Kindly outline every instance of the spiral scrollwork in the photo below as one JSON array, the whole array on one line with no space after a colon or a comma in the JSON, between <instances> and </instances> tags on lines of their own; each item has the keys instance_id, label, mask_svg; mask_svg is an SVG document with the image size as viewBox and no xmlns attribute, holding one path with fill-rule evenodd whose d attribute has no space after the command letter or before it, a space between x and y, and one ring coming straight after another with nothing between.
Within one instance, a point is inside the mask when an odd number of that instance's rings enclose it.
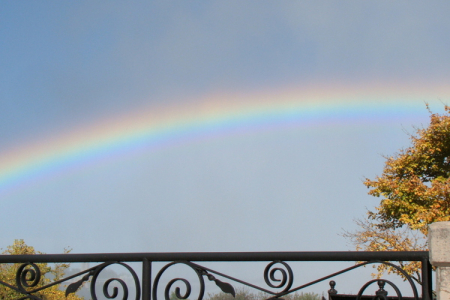
<instances>
[{"instance_id":1,"label":"spiral scrollwork","mask_svg":"<svg viewBox=\"0 0 450 300\"><path fill-rule=\"evenodd\" d=\"M20 266L17 271L16 276L16 284L18 288L21 292L25 294L27 293L26 288L35 287L39 283L41 276L41 272L39 268L36 264L32 263L25 263Z\"/></svg>"},{"instance_id":2,"label":"spiral scrollwork","mask_svg":"<svg viewBox=\"0 0 450 300\"><path fill-rule=\"evenodd\" d=\"M273 261L267 265L264 271L264 279L267 285L273 288L284 288L282 292L288 291L291 287L293 282L293 274L292 270L288 264L282 261ZM279 267L272 268L275 264L280 264L284 266L284 269ZM277 278L277 273L281 274L281 278ZM278 282L278 284L272 283L274 282Z\"/></svg>"},{"instance_id":3,"label":"spiral scrollwork","mask_svg":"<svg viewBox=\"0 0 450 300\"><path fill-rule=\"evenodd\" d=\"M180 287L176 287L175 289L175 293L178 299L188 299L189 295L190 297L191 290L191 286L189 282L185 279L181 278L174 278L176 279L172 279L166 286L165 291L165 299L170 299L170 289L173 284L178 281L182 281L184 283L186 287L186 291L183 296L182 294L181 296L181 291Z\"/></svg>"},{"instance_id":4,"label":"spiral scrollwork","mask_svg":"<svg viewBox=\"0 0 450 300\"><path fill-rule=\"evenodd\" d=\"M103 288L103 292L106 298L111 299L113 299L117 297L118 293L119 292L117 287L113 287L113 292L114 293L110 294L108 289L111 282L117 281L122 287L124 295L123 294L123 299L127 299L128 297L128 288L126 284L123 280L115 278L110 278L112 279L108 279L104 284Z\"/></svg>"},{"instance_id":5,"label":"spiral scrollwork","mask_svg":"<svg viewBox=\"0 0 450 300\"><path fill-rule=\"evenodd\" d=\"M91 296L93 300L97 300L96 290L96 286L97 280L100 274L106 267L111 265L116 264L120 265L124 267L129 271L132 276L134 281L136 294L135 299L138 300L140 299L140 282L136 273L131 267L124 263L117 262L115 263L106 263L99 266L94 272L90 286ZM104 282L103 287L103 295L108 299L114 299L118 297L119 293L119 288L116 286L112 287L112 293L110 287L112 283L118 283L121 287L123 293L122 300L127 300L129 295L129 290L127 285L125 281L119 278L110 278Z\"/></svg>"},{"instance_id":6,"label":"spiral scrollwork","mask_svg":"<svg viewBox=\"0 0 450 300\"><path fill-rule=\"evenodd\" d=\"M176 264L183 264L188 266L193 269L198 277L200 284L200 289L199 293L198 300L202 300L204 295L205 286L202 270L198 269L187 262L173 262L166 265L160 270L155 278L153 286L152 295L153 299L157 300L157 293L158 285L162 275L167 269ZM170 300L170 291L173 285L178 282L182 282L184 285L186 290L184 294L181 294L181 290L178 285L175 289L175 293L178 299L186 299L190 296L191 292L191 285L187 279L181 278L174 278L168 282L165 288L164 294L165 300Z\"/></svg>"}]
</instances>

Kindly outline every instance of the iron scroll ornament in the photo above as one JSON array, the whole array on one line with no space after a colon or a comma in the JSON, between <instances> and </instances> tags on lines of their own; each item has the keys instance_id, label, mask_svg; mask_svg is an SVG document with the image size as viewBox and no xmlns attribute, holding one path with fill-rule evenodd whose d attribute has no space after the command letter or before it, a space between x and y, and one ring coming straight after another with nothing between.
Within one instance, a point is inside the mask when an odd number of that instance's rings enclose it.
<instances>
[{"instance_id":1,"label":"iron scroll ornament","mask_svg":"<svg viewBox=\"0 0 450 300\"><path fill-rule=\"evenodd\" d=\"M19 299L28 299L43 300L37 296L32 294L45 289L57 283L50 284L39 287L37 287L41 279L41 272L38 266L31 262L21 264L16 272L15 280L16 282L16 287L0 280L0 284L9 288L23 295L25 295ZM32 268L27 268L29 266Z\"/></svg>"},{"instance_id":2,"label":"iron scroll ornament","mask_svg":"<svg viewBox=\"0 0 450 300\"><path fill-rule=\"evenodd\" d=\"M189 266L193 270L194 270L199 280L200 286L198 300L202 300L204 295L205 287L204 276L208 278L208 280L213 281L224 293L228 293L235 297L235 290L231 284L227 283L215 278L216 277L207 271L211 271L215 273L220 274L220 273L213 271L209 269L188 261L184 261L180 262L173 262L166 265L160 270L155 278L152 293L153 300L157 300L157 291L159 282L162 275L167 269L176 264L183 264ZM191 293L191 285L189 281L183 278L174 278L167 283L164 293L165 300L170 300L170 291L172 286L177 282L182 282L185 286L186 291L182 296L180 287L175 287L175 294L178 299L188 299ZM225 277L230 278L226 274Z\"/></svg>"},{"instance_id":3,"label":"iron scroll ornament","mask_svg":"<svg viewBox=\"0 0 450 300\"><path fill-rule=\"evenodd\" d=\"M27 296L25 298L34 299L41 299L31 294L37 291L35 290L27 291L26 287L27 288L32 288L37 286L40 281L41 277L41 272L39 268L36 264L32 263L23 263L18 269L16 273L16 281L17 291ZM31 269L26 267L31 266Z\"/></svg>"},{"instance_id":4,"label":"iron scroll ornament","mask_svg":"<svg viewBox=\"0 0 450 300\"><path fill-rule=\"evenodd\" d=\"M136 294L135 299L138 300L140 299L140 282L138 277L134 270L128 265L124 263L120 262L112 262L110 263L106 263L98 266L95 270L92 280L90 284L90 288L91 296L93 300L98 300L96 293L95 287L97 279L102 270L103 270L108 266L114 264L118 264L125 267L129 271L133 278L135 285ZM126 283L122 279L118 278L111 278L106 280L103 286L103 292L104 296L108 299L113 299L117 298L119 291L117 287L113 287L113 291L111 295L109 292L109 287L112 282L118 282L121 286L123 291L123 295L122 300L128 300L128 287Z\"/></svg>"},{"instance_id":5,"label":"iron scroll ornament","mask_svg":"<svg viewBox=\"0 0 450 300\"><path fill-rule=\"evenodd\" d=\"M132 276L134 281L136 294L135 299L138 300L140 299L140 282L138 277L134 270L128 265L124 263L120 262L106 262L84 271L71 276L67 279L79 276L85 274L79 281L71 283L66 290L66 297L70 294L75 292L81 287L83 283L88 281L92 277L90 284L90 293L93 300L97 300L96 286L97 280L101 272L107 267L111 265L116 264L120 265L124 267L129 271ZM128 287L125 281L119 278L109 278L104 282L103 287L103 295L108 299L115 299L119 294L119 287L112 287L112 293L110 293L110 285L114 282L118 283L121 287L123 293L122 300L128 300L129 291Z\"/></svg>"},{"instance_id":6,"label":"iron scroll ornament","mask_svg":"<svg viewBox=\"0 0 450 300\"><path fill-rule=\"evenodd\" d=\"M188 266L195 271L200 283L200 288L199 293L198 300L202 300L204 293L205 289L205 285L203 277L202 270L195 266L194 266L188 262L173 262L164 266L158 273L154 280L153 288L152 293L153 300L157 300L157 295L158 285L161 277L164 272L169 268L174 265L179 264L184 264ZM183 282L187 291L182 296L181 293L180 287L177 286L175 289L175 293L178 299L188 299L191 293L191 285L187 279L181 278L175 278L170 280L166 286L164 294L166 300L170 300L170 290L173 284L177 282Z\"/></svg>"},{"instance_id":7,"label":"iron scroll ornament","mask_svg":"<svg viewBox=\"0 0 450 300\"><path fill-rule=\"evenodd\" d=\"M273 288L282 288L284 285L285 287L281 292L281 293L289 291L292 286L293 281L294 277L291 267L286 263L282 261L276 261L269 263L266 267L264 271L264 279L267 285ZM275 268L271 269L271 267L278 263L281 264L286 268L286 270L279 268ZM281 279L276 278L275 273L281 273L282 277ZM276 285L271 282L272 281L280 283Z\"/></svg>"}]
</instances>

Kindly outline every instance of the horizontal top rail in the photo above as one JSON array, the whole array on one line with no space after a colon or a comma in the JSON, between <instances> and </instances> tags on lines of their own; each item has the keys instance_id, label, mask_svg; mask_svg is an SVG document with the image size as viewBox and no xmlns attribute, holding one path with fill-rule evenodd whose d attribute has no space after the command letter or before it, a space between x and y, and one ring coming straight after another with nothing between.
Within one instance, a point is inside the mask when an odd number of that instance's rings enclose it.
<instances>
[{"instance_id":1,"label":"horizontal top rail","mask_svg":"<svg viewBox=\"0 0 450 300\"><path fill-rule=\"evenodd\" d=\"M388 261L419 261L428 260L429 256L428 251L380 251L376 252L360 251L339 251L335 252L329 251L310 252L294 251L292 252L169 252L125 253L103 253L81 254L47 254L25 255L0 255L0 263L23 263L27 262L42 263L54 263L99 262L115 261L128 262L141 262L145 260L156 262L179 261L212 261L216 262L261 261L371 261L375 260Z\"/></svg>"}]
</instances>

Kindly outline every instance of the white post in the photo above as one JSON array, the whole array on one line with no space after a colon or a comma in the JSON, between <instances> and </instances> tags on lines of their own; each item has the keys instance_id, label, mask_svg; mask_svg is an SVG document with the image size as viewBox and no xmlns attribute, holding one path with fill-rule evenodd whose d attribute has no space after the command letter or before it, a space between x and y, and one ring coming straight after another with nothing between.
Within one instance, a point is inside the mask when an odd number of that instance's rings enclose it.
<instances>
[{"instance_id":1,"label":"white post","mask_svg":"<svg viewBox=\"0 0 450 300\"><path fill-rule=\"evenodd\" d=\"M437 267L436 278L436 286L437 300L450 300L450 222L437 222L429 225L428 238L429 253L430 257L430 262L432 265Z\"/></svg>"}]
</instances>

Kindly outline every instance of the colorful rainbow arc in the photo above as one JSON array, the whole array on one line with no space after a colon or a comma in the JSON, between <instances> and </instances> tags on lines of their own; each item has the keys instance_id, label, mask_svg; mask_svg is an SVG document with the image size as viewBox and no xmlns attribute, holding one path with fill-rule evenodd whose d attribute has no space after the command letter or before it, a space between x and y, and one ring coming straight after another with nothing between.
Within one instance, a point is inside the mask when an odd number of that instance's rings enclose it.
<instances>
[{"instance_id":1,"label":"colorful rainbow arc","mask_svg":"<svg viewBox=\"0 0 450 300\"><path fill-rule=\"evenodd\" d=\"M215 101L206 101L179 107L163 107L155 110L127 115L119 119L107 120L50 140L11 151L0 155L0 192L34 179L53 173L73 169L80 165L94 163L99 160L126 155L134 151L156 148L173 143L217 136L229 133L238 133L244 130L257 130L263 128L282 126L303 126L333 122L351 122L378 121L382 118L393 118L411 115L426 115L423 97L393 97L380 101L376 96L366 97L363 102L360 95L334 97L330 95L320 98L304 93L303 94L259 95L231 101L223 99ZM300 100L309 98L314 100Z\"/></svg>"}]
</instances>

